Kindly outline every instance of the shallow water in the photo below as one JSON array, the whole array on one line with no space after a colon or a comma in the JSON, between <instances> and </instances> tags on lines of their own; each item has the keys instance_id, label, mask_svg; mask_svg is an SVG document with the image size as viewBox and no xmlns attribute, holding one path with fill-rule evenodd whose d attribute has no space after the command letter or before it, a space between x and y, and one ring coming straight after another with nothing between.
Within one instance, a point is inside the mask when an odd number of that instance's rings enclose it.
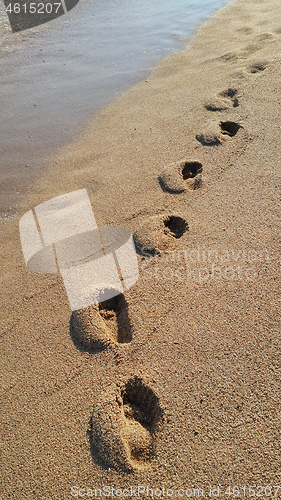
<instances>
[{"instance_id":1,"label":"shallow water","mask_svg":"<svg viewBox=\"0 0 281 500\"><path fill-rule=\"evenodd\" d=\"M95 112L109 103L121 92L134 83L143 78L161 57L181 48L199 25L217 9L225 5L229 0L204 0L200 1L184 0L80 0L79 4L66 15L39 27L13 34L10 29L3 7L0 13L1 42L0 77L0 90L2 106L0 151L1 155L0 176L2 199L0 203L0 211L8 216L16 209L16 199L43 165L45 159L58 148L81 132Z\"/></svg>"}]
</instances>

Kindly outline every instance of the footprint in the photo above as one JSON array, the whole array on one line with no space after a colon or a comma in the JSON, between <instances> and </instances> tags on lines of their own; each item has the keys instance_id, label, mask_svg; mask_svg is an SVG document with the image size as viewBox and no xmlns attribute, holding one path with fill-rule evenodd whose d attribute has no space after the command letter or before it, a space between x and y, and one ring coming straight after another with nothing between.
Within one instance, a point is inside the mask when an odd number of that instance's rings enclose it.
<instances>
[{"instance_id":1,"label":"footprint","mask_svg":"<svg viewBox=\"0 0 281 500\"><path fill-rule=\"evenodd\" d=\"M205 126L202 132L196 135L196 139L203 145L212 146L221 144L227 140L235 136L239 130L243 127L237 123L232 121L219 122L213 121L209 121Z\"/></svg>"},{"instance_id":2,"label":"footprint","mask_svg":"<svg viewBox=\"0 0 281 500\"><path fill-rule=\"evenodd\" d=\"M70 323L70 334L74 343L79 350L88 352L92 354L103 350L112 346L131 342L132 338L132 329L128 313L128 307L124 294L120 294L110 299L93 306L72 312Z\"/></svg>"},{"instance_id":3,"label":"footprint","mask_svg":"<svg viewBox=\"0 0 281 500\"><path fill-rule=\"evenodd\" d=\"M270 32L266 32L262 33L256 36L256 39L259 41L274 40L274 35Z\"/></svg>"},{"instance_id":4,"label":"footprint","mask_svg":"<svg viewBox=\"0 0 281 500\"><path fill-rule=\"evenodd\" d=\"M239 56L237 52L234 51L226 53L216 59L221 60L222 60L226 62L230 62L237 61L239 58Z\"/></svg>"},{"instance_id":5,"label":"footprint","mask_svg":"<svg viewBox=\"0 0 281 500\"><path fill-rule=\"evenodd\" d=\"M268 64L266 61L256 61L249 66L249 70L252 74L260 72L265 70Z\"/></svg>"},{"instance_id":6,"label":"footprint","mask_svg":"<svg viewBox=\"0 0 281 500\"><path fill-rule=\"evenodd\" d=\"M175 163L167 167L158 178L162 190L167 192L173 194L181 193L187 190L193 190L197 189L201 186L202 182L202 172L203 168L201 163L197 161L187 161L183 160Z\"/></svg>"},{"instance_id":7,"label":"footprint","mask_svg":"<svg viewBox=\"0 0 281 500\"><path fill-rule=\"evenodd\" d=\"M161 215L159 216L154 216L147 219L142 223L140 229L135 231L133 236L137 252L141 255L152 257L159 254L161 250L165 250L174 246L177 240L182 237L185 232L188 231L188 224L185 219L178 215Z\"/></svg>"},{"instance_id":8,"label":"footprint","mask_svg":"<svg viewBox=\"0 0 281 500\"><path fill-rule=\"evenodd\" d=\"M115 388L102 395L102 400L94 406L93 413L90 422L89 437L92 456L95 461L101 461L102 465L106 467L110 466L118 470L129 472L136 470L143 470L151 466L151 462L156 452L156 435L163 416L163 411L160 406L159 400L152 390L139 377L132 377L122 388Z\"/></svg>"},{"instance_id":9,"label":"footprint","mask_svg":"<svg viewBox=\"0 0 281 500\"><path fill-rule=\"evenodd\" d=\"M237 97L237 93L238 93L237 89L229 88L227 90L223 91L218 95L220 96L215 97L210 101L206 102L205 107L207 110L212 111L221 111L226 110L232 107L237 107L239 106L239 102Z\"/></svg>"},{"instance_id":10,"label":"footprint","mask_svg":"<svg viewBox=\"0 0 281 500\"><path fill-rule=\"evenodd\" d=\"M237 28L237 32L244 33L242 34L248 35L252 33L253 31L253 29L252 28L248 26L243 26L245 27L242 27L238 29Z\"/></svg>"},{"instance_id":11,"label":"footprint","mask_svg":"<svg viewBox=\"0 0 281 500\"><path fill-rule=\"evenodd\" d=\"M260 42L253 42L255 43L251 43L244 48L241 52L241 58L247 58L256 52L262 49L264 44Z\"/></svg>"}]
</instances>

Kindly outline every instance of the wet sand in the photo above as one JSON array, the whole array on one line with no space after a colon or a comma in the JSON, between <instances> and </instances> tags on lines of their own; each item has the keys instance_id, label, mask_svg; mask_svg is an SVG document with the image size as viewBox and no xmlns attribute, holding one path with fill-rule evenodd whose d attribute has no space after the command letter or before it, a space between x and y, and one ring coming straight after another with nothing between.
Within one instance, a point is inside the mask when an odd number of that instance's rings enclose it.
<instances>
[{"instance_id":1,"label":"wet sand","mask_svg":"<svg viewBox=\"0 0 281 500\"><path fill-rule=\"evenodd\" d=\"M78 486L86 496L95 496L94 490L106 486L123 489L140 485L173 490L173 497L196 495L193 488L202 488L206 498L210 488L220 487L220 498L228 486L240 486L240 497L250 497L249 486L272 486L280 484L280 111L279 105L281 20L278 2L274 0L254 1L236 0L217 13L198 31L188 48L163 60L148 79L133 87L97 116L85 134L59 152L19 206L19 217L3 227L4 242L1 254L3 307L2 342L4 389L3 398L4 462L3 487L5 498L48 499L73 498ZM34 274L26 270L21 251L18 228L19 219L27 210L55 196L86 187L98 225L121 225L130 229L138 246L140 278L121 301L71 314L63 284L59 276ZM93 334L98 322L112 339L103 351L88 348L81 333ZM117 343L120 323L129 334L125 343ZM142 489L141 497L152 496Z\"/></svg>"}]
</instances>

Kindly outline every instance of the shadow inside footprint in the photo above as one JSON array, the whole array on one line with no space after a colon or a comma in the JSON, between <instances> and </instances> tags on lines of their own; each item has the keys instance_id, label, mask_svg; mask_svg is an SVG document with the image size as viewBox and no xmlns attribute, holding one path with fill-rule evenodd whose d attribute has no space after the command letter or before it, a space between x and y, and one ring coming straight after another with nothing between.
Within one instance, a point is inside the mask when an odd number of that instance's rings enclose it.
<instances>
[{"instance_id":1,"label":"shadow inside footprint","mask_svg":"<svg viewBox=\"0 0 281 500\"><path fill-rule=\"evenodd\" d=\"M230 121L225 121L227 122L221 122L220 125L222 134L223 134L227 135L231 137L235 136L240 128L241 128L240 125L234 122Z\"/></svg>"},{"instance_id":2,"label":"shadow inside footprint","mask_svg":"<svg viewBox=\"0 0 281 500\"><path fill-rule=\"evenodd\" d=\"M103 302L99 303L99 311L101 316L104 320L109 329L113 331L117 331L117 343L127 343L131 342L132 338L131 326L128 314L128 306L125 298L123 294L119 294L112 298Z\"/></svg>"},{"instance_id":3,"label":"shadow inside footprint","mask_svg":"<svg viewBox=\"0 0 281 500\"><path fill-rule=\"evenodd\" d=\"M154 435L156 430L157 424L160 420L162 416L162 411L159 405L159 400L151 389L145 385L141 379L135 377L127 382L126 386L121 392L123 416L124 414L123 439L127 445L132 466L142 467L146 465L153 457L155 453L155 442Z\"/></svg>"},{"instance_id":4,"label":"shadow inside footprint","mask_svg":"<svg viewBox=\"0 0 281 500\"><path fill-rule=\"evenodd\" d=\"M223 97L227 97L232 98L237 94L237 90L232 88L228 88L227 90L221 92L220 95Z\"/></svg>"},{"instance_id":5,"label":"shadow inside footprint","mask_svg":"<svg viewBox=\"0 0 281 500\"><path fill-rule=\"evenodd\" d=\"M72 340L77 349L83 352L88 352L92 354L103 351L105 349L121 343L129 343L132 339L132 329L128 313L128 307L127 302L123 294L119 294L114 297L96 305L72 312L69 329Z\"/></svg>"},{"instance_id":6,"label":"shadow inside footprint","mask_svg":"<svg viewBox=\"0 0 281 500\"><path fill-rule=\"evenodd\" d=\"M183 180L186 180L190 178L194 178L197 174L202 173L202 168L203 170L202 164L199 162L186 162L183 166L182 170L182 174Z\"/></svg>"},{"instance_id":7,"label":"shadow inside footprint","mask_svg":"<svg viewBox=\"0 0 281 500\"><path fill-rule=\"evenodd\" d=\"M164 225L167 229L170 235L178 239L179 238L188 230L188 223L182 218L178 216L170 216L165 220L164 221Z\"/></svg>"}]
</instances>

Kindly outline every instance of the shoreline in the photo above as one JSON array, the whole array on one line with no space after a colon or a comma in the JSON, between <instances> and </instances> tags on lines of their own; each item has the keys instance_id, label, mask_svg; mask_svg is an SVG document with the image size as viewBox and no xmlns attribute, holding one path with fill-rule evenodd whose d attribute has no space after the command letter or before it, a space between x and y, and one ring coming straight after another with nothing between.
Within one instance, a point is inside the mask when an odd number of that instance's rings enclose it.
<instances>
[{"instance_id":1,"label":"shoreline","mask_svg":"<svg viewBox=\"0 0 281 500\"><path fill-rule=\"evenodd\" d=\"M280 470L279 428L280 304L280 202L279 198L281 149L279 100L281 19L277 0L255 1L236 0L214 14L198 31L187 48L162 60L149 78L132 87L96 116L84 135L62 149L20 204L18 217L4 226L2 301L6 316L2 322L4 369L4 457L6 464L3 490L13 498L58 499L71 498L71 487L76 485L87 490L108 486L123 489L137 484L175 490L201 487L207 497L211 486L226 490L227 486L278 485ZM138 244L140 279L125 295L132 341L124 344L114 342L101 352L92 353L76 348L69 326L71 312L60 276L35 274L26 270L21 251L18 230L18 220L27 210L53 197L82 188L87 189L98 225L119 225L129 228ZM133 399L133 384L142 384L144 413L151 411L146 399L153 401L153 414L160 408L156 429L147 425L153 451L151 461L137 453L138 447L128 429L139 424L126 416L126 400ZM106 327L116 335L116 324L103 315ZM159 252L153 256L140 253L143 246ZM90 328L83 311L76 321ZM194 173L183 178L183 164Z\"/></svg>"}]
</instances>

